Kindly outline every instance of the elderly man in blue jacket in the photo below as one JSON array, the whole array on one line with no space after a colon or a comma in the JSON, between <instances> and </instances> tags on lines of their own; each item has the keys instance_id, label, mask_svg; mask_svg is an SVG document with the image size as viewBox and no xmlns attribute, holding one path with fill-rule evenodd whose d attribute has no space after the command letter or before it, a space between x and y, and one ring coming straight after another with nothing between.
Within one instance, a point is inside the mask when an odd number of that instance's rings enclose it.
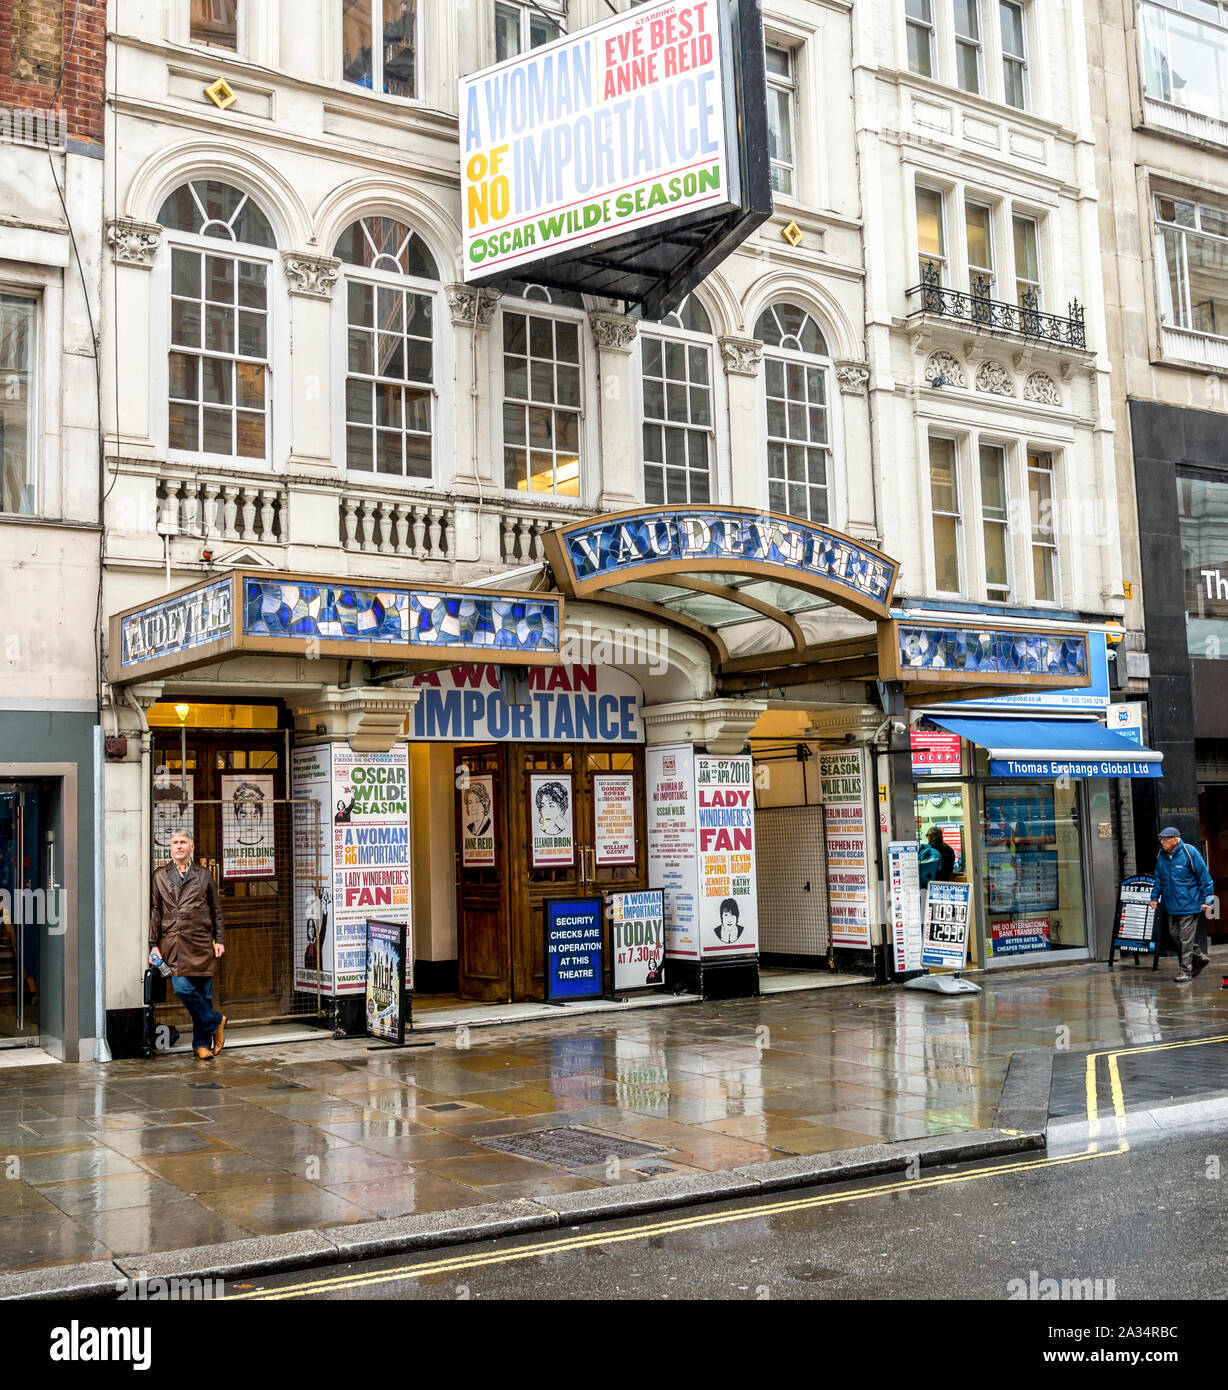
<instances>
[{"instance_id":1,"label":"elderly man in blue jacket","mask_svg":"<svg viewBox=\"0 0 1228 1390\"><path fill-rule=\"evenodd\" d=\"M1161 850L1157 861L1152 901L1162 901L1169 916L1171 934L1179 950L1180 972L1175 978L1178 983L1190 982L1209 962L1209 958L1197 950L1196 939L1200 912L1210 916L1214 905L1214 885L1204 860L1198 850L1184 843L1176 827L1166 827L1160 833Z\"/></svg>"}]
</instances>

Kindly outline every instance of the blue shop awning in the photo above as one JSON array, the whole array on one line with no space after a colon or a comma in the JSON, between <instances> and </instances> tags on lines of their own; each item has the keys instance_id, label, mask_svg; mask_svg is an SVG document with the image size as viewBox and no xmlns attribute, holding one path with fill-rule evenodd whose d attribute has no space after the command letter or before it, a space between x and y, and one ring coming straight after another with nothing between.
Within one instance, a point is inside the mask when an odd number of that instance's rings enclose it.
<instances>
[{"instance_id":1,"label":"blue shop awning","mask_svg":"<svg viewBox=\"0 0 1228 1390\"><path fill-rule=\"evenodd\" d=\"M1093 721L1001 718L965 718L931 715L934 724L983 748L989 755L992 776L1020 779L1069 777L1076 778L1114 777L1141 778L1162 776L1162 754L1133 742Z\"/></svg>"}]
</instances>

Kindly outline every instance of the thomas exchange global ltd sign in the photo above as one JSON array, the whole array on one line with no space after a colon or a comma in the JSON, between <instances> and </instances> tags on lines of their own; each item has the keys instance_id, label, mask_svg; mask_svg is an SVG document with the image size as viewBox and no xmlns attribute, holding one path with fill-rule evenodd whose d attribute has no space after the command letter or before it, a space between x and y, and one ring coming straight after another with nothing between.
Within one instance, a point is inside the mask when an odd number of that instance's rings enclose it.
<instances>
[{"instance_id":1,"label":"thomas exchange global ltd sign","mask_svg":"<svg viewBox=\"0 0 1228 1390\"><path fill-rule=\"evenodd\" d=\"M488 279L491 273L539 262L697 212L731 205L728 116L732 115L729 33L722 0L664 0L643 5L460 81L460 118L465 280Z\"/></svg>"}]
</instances>

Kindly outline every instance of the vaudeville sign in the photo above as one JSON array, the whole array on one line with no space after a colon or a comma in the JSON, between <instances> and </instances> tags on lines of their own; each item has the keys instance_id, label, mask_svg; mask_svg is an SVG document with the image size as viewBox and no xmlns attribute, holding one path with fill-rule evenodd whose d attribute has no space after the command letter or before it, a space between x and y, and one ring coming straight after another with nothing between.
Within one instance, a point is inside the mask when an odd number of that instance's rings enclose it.
<instances>
[{"instance_id":1,"label":"vaudeville sign","mask_svg":"<svg viewBox=\"0 0 1228 1390\"><path fill-rule=\"evenodd\" d=\"M735 0L661 0L643 4L460 80L460 156L465 280L488 283L519 267L535 267L529 278L561 283L548 272L582 263L586 270L564 283L584 283L589 291L644 301L677 262L695 270L734 233L739 241L771 211L768 189L761 22L757 4ZM703 229L685 245L659 235L664 224ZM656 260L608 254L655 242ZM592 273L629 277L629 281L592 283ZM762 157L748 160L747 124Z\"/></svg>"},{"instance_id":2,"label":"vaudeville sign","mask_svg":"<svg viewBox=\"0 0 1228 1390\"><path fill-rule=\"evenodd\" d=\"M231 635L233 606L231 579L226 579L170 599L124 617L120 625L121 665L127 666L151 660L169 653L188 651Z\"/></svg>"},{"instance_id":3,"label":"vaudeville sign","mask_svg":"<svg viewBox=\"0 0 1228 1390\"><path fill-rule=\"evenodd\" d=\"M657 579L669 574L693 571L752 572L834 597L843 605L871 616L886 616L898 567L892 559L833 529L775 514L745 509L697 507L635 510L562 527L543 538L559 586L579 596L628 579Z\"/></svg>"}]
</instances>

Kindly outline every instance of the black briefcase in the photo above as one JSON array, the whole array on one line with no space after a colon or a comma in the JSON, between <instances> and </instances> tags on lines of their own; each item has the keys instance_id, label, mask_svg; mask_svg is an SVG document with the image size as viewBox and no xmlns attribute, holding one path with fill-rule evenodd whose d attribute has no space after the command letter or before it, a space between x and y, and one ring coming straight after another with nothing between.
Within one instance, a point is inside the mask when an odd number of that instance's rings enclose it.
<instances>
[{"instance_id":1,"label":"black briefcase","mask_svg":"<svg viewBox=\"0 0 1228 1390\"><path fill-rule=\"evenodd\" d=\"M163 976L156 967L148 966L144 972L143 1001L146 1007L166 1003L166 998L168 977Z\"/></svg>"}]
</instances>

